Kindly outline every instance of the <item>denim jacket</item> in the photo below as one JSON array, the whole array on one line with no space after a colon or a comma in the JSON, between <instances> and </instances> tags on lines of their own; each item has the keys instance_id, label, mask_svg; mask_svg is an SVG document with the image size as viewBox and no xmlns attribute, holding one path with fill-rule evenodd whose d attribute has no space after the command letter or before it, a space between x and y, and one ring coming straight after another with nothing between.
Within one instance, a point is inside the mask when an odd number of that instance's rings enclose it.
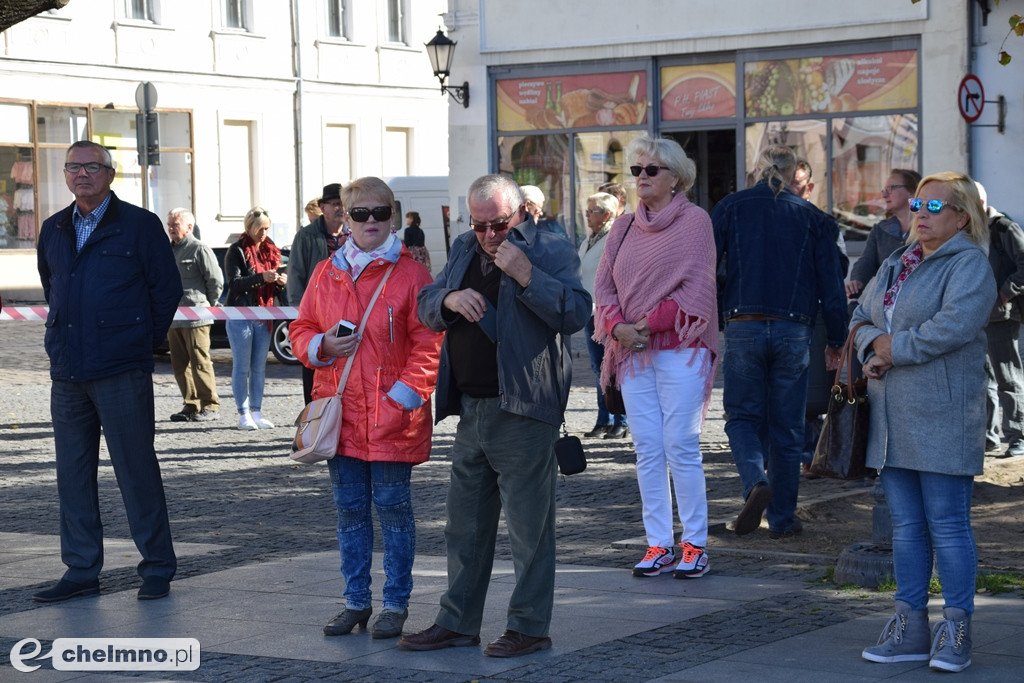
<instances>
[{"instance_id":1,"label":"denim jacket","mask_svg":"<svg viewBox=\"0 0 1024 683\"><path fill-rule=\"evenodd\" d=\"M838 227L834 219L810 203L796 196L786 188L776 196L766 180L762 180L751 188L733 193L719 202L711 213L719 265L719 302L722 321L741 315L766 315L813 326L820 304L830 347L842 347L846 337L847 310L837 241Z\"/></svg>"},{"instance_id":2,"label":"denim jacket","mask_svg":"<svg viewBox=\"0 0 1024 683\"><path fill-rule=\"evenodd\" d=\"M553 233L539 231L532 220L509 229L507 241L524 251L533 266L532 280L525 289L503 272L500 279L497 312L498 385L501 409L554 425L562 423L571 383L571 359L569 351L569 335L582 329L591 316L592 298L581 284L579 259L572 242ZM422 289L418 297L418 317L430 329L443 332L459 318L443 306L443 300L448 294L461 288L466 271L473 259L477 243L476 235L471 231L459 235L452 247L447 264L432 284ZM455 384L449 357L447 335L441 349L436 398L436 421L460 412L461 396Z\"/></svg>"}]
</instances>

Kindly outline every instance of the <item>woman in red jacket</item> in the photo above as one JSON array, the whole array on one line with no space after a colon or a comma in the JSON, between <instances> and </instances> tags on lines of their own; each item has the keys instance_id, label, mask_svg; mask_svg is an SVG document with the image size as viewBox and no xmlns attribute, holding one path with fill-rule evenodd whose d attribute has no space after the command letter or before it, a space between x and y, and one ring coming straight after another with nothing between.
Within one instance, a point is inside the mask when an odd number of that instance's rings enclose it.
<instances>
[{"instance_id":1,"label":"woman in red jacket","mask_svg":"<svg viewBox=\"0 0 1024 683\"><path fill-rule=\"evenodd\" d=\"M411 466L428 460L432 433L430 399L436 380L441 335L426 328L417 318L417 293L432 280L427 270L413 259L392 230L395 201L391 190L380 178L366 177L354 181L341 192L351 236L341 248L314 269L302 300L299 315L289 330L296 354L304 364L315 370L312 398L316 399L334 394L349 356L355 356L344 392L342 427L336 455L328 463L338 515L338 534L347 608L324 627L325 635L346 635L358 624L365 628L371 614L370 572L374 532L369 501L376 506L384 543L383 607L369 630L375 639L400 636L411 591L415 540L415 526L410 497ZM363 332L337 336L340 322L347 321L356 329L379 283L391 266L395 266L371 312Z\"/></svg>"}]
</instances>

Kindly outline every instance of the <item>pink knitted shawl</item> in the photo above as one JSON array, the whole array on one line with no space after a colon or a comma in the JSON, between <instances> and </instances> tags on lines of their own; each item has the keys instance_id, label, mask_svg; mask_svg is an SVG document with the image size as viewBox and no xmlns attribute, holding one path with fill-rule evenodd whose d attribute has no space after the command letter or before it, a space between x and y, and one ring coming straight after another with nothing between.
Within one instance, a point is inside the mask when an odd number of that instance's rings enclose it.
<instances>
[{"instance_id":1,"label":"pink knitted shawl","mask_svg":"<svg viewBox=\"0 0 1024 683\"><path fill-rule=\"evenodd\" d=\"M684 194L678 193L668 205L652 216L641 202L636 213L619 217L612 226L595 280L595 339L605 345L605 351L601 374L602 385L608 385L613 374L619 384L623 375L651 365L653 351L650 346L641 352L628 351L611 336L610 328L619 317L630 323L634 323L651 314L666 298L673 301L680 307L674 323L681 347L697 345L708 348L700 371L704 380L703 395L706 412L718 360L718 317L715 272L716 254L711 222L707 213L687 200Z\"/></svg>"}]
</instances>

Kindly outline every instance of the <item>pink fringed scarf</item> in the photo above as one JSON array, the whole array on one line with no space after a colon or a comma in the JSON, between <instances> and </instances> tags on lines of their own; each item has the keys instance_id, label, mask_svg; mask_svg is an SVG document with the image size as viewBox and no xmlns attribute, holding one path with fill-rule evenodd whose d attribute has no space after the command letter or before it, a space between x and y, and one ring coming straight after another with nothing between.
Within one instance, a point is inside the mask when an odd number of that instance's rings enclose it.
<instances>
[{"instance_id":1,"label":"pink fringed scarf","mask_svg":"<svg viewBox=\"0 0 1024 683\"><path fill-rule=\"evenodd\" d=\"M609 334L612 322L620 317L632 324L653 313L664 300L671 299L679 306L674 328L682 347L699 346L709 349L702 366L704 409L707 410L718 360L718 321L715 273L716 253L711 222L707 212L690 203L681 192L665 207L652 216L641 202L635 215L622 215L612 227L595 279L595 339L606 346L601 375L602 385L608 385L613 374L620 383L623 375L650 366L653 349L649 346L641 352L632 352L621 345ZM626 235L631 219L633 224Z\"/></svg>"}]
</instances>

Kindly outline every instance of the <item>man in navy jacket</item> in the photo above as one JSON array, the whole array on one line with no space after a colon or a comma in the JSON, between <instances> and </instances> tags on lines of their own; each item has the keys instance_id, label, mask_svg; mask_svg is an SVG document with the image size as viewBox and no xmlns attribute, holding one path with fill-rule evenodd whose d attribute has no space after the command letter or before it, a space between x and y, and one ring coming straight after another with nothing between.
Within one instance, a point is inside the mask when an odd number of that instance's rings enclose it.
<instances>
[{"instance_id":1,"label":"man in navy jacket","mask_svg":"<svg viewBox=\"0 0 1024 683\"><path fill-rule=\"evenodd\" d=\"M161 475L154 448L153 351L164 339L183 291L171 248L159 218L150 212L118 199L109 189L116 173L108 149L88 141L77 141L68 150L64 167L66 182L76 202L44 221L38 243L38 268L49 309L44 341L51 365L51 411L55 442L62 559L68 570L56 585L32 596L38 602L52 602L99 593L98 576L103 564L102 531L98 500L97 474L101 426L126 509L131 534L143 558L137 569L143 580L138 599L155 599L167 596L176 566Z\"/></svg>"}]
</instances>

